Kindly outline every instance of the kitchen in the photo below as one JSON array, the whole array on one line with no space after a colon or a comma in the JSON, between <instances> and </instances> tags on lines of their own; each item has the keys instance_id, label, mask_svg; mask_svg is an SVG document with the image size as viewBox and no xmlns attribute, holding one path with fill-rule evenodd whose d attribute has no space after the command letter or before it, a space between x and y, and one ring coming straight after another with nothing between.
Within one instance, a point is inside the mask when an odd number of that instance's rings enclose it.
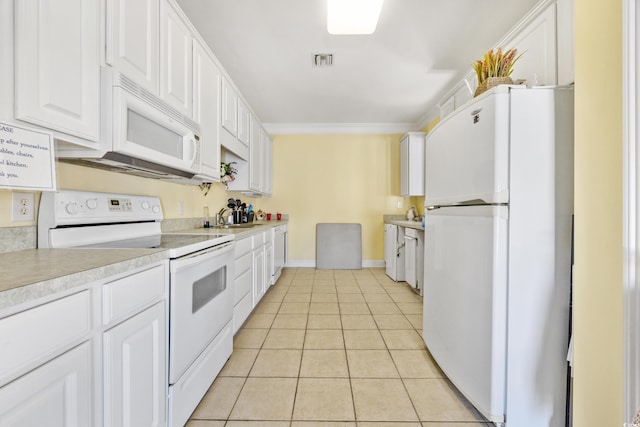
<instances>
[{"instance_id":1,"label":"kitchen","mask_svg":"<svg viewBox=\"0 0 640 427\"><path fill-rule=\"evenodd\" d=\"M620 89L612 81L601 85L600 76L605 74L604 63L614 64L613 74L619 75L621 43L617 31L622 14L620 5L602 1L576 5L576 101L577 177L576 212L584 215L577 222L578 259L583 256L584 262L576 264L577 289L577 296L583 304L577 307L576 332L584 334L576 342L576 365L583 364L582 373L575 378L574 414L577 425L621 425L622 387L622 300L620 284L620 260L615 249L621 247L619 213L602 210L604 206L616 206L621 210L619 174L621 156L620 137ZM361 134L339 136L306 135L303 144L295 144L302 138L291 135L275 136L274 141L273 180L277 193L270 199L246 199L259 208L274 212L278 209L294 218L314 218L330 221L357 221L379 235L365 233L363 237L363 259L382 260L382 214L392 212L404 212L407 206L397 210L397 181L385 180L380 171L393 176L388 164L397 164L399 136ZM222 187L216 184L205 199L197 187L176 185L58 163L58 183L61 188L119 192L123 189L135 194L162 194L166 218L200 217L203 203L218 207L229 197ZM290 230L291 260L313 261L313 228L292 221ZM18 240L26 242L26 247L34 247L35 233L29 226L19 227L10 221L11 195L7 192L0 192L3 226L12 237L18 228L26 228L26 236L20 232ZM595 206L590 197L590 188L608 188L600 192L606 199ZM594 65L590 60L592 51L604 52L608 60ZM336 194L345 184L347 178L350 188L358 189L352 194ZM340 148L338 154L332 155L324 143ZM318 163L337 166L329 171ZM588 107L595 103L602 106L595 111ZM601 366L611 367L603 372ZM604 140L612 143L600 144Z\"/></svg>"}]
</instances>

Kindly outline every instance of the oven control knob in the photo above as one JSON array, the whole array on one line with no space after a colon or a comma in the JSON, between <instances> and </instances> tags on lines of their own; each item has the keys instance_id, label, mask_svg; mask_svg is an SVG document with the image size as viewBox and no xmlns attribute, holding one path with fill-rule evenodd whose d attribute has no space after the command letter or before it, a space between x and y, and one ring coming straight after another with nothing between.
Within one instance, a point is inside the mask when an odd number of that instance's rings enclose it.
<instances>
[{"instance_id":1,"label":"oven control knob","mask_svg":"<svg viewBox=\"0 0 640 427\"><path fill-rule=\"evenodd\" d=\"M148 210L150 207L150 205L148 201L143 201L141 206L142 206L143 211L144 210Z\"/></svg>"},{"instance_id":2,"label":"oven control knob","mask_svg":"<svg viewBox=\"0 0 640 427\"><path fill-rule=\"evenodd\" d=\"M66 212L72 215L77 214L79 209L77 204L74 202L70 202L72 203L68 203L65 207Z\"/></svg>"},{"instance_id":3,"label":"oven control knob","mask_svg":"<svg viewBox=\"0 0 640 427\"><path fill-rule=\"evenodd\" d=\"M86 204L87 208L91 210L96 209L97 205L97 200L95 199L88 199L86 202Z\"/></svg>"},{"instance_id":4,"label":"oven control knob","mask_svg":"<svg viewBox=\"0 0 640 427\"><path fill-rule=\"evenodd\" d=\"M157 214L158 213L160 212L160 206L158 205L154 205L152 209L153 212Z\"/></svg>"}]
</instances>

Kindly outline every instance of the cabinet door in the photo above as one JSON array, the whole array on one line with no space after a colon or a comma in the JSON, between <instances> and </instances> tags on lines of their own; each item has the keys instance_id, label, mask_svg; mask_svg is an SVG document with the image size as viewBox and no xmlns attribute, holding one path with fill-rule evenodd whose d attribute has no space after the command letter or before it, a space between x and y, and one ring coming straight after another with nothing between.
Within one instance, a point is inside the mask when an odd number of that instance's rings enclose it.
<instances>
[{"instance_id":1,"label":"cabinet door","mask_svg":"<svg viewBox=\"0 0 640 427\"><path fill-rule=\"evenodd\" d=\"M201 174L214 181L220 181L220 141L218 136L219 118L219 95L218 80L220 72L213 60L198 42L194 40L193 49L193 62L194 74L193 78L194 90L194 120L200 124L201 130L200 138L201 144Z\"/></svg>"},{"instance_id":2,"label":"cabinet door","mask_svg":"<svg viewBox=\"0 0 640 427\"><path fill-rule=\"evenodd\" d=\"M271 286L273 282L274 264L274 247L272 243L268 243L265 247L265 265L264 286L265 292Z\"/></svg>"},{"instance_id":3,"label":"cabinet door","mask_svg":"<svg viewBox=\"0 0 640 427\"><path fill-rule=\"evenodd\" d=\"M160 302L104 333L104 408L105 426L166 426L166 405L167 375L165 345L166 340L164 303Z\"/></svg>"},{"instance_id":4,"label":"cabinet door","mask_svg":"<svg viewBox=\"0 0 640 427\"><path fill-rule=\"evenodd\" d=\"M262 164L263 172L263 193L267 195L272 195L272 170L273 172L272 163L272 142L270 138L267 133L263 131L263 142L262 146L263 160Z\"/></svg>"},{"instance_id":5,"label":"cabinet door","mask_svg":"<svg viewBox=\"0 0 640 427\"><path fill-rule=\"evenodd\" d=\"M154 94L158 94L159 46L159 0L140 0L136 1L118 0L107 0L106 7L106 62Z\"/></svg>"},{"instance_id":6,"label":"cabinet door","mask_svg":"<svg viewBox=\"0 0 640 427\"><path fill-rule=\"evenodd\" d=\"M237 136L238 132L237 111L237 96L235 91L233 88L225 78L221 78L221 126L224 128L234 136Z\"/></svg>"},{"instance_id":7,"label":"cabinet door","mask_svg":"<svg viewBox=\"0 0 640 427\"><path fill-rule=\"evenodd\" d=\"M0 426L40 426L73 427L94 425L94 411L93 407L94 393L92 369L93 365L91 346L90 342L85 342L1 388L0 389Z\"/></svg>"},{"instance_id":8,"label":"cabinet door","mask_svg":"<svg viewBox=\"0 0 640 427\"><path fill-rule=\"evenodd\" d=\"M401 140L400 145L400 196L409 196L409 146L408 135Z\"/></svg>"},{"instance_id":9,"label":"cabinet door","mask_svg":"<svg viewBox=\"0 0 640 427\"><path fill-rule=\"evenodd\" d=\"M249 145L250 139L250 134L252 117L247 107L242 100L238 97L237 104L237 117L238 135L237 133L238 140L245 144L245 145Z\"/></svg>"},{"instance_id":10,"label":"cabinet door","mask_svg":"<svg viewBox=\"0 0 640 427\"><path fill-rule=\"evenodd\" d=\"M263 162L262 155L263 138L262 135L263 131L258 120L251 116L251 130L249 152L250 156L249 163L249 185L251 190L261 192L263 189L263 170L262 166Z\"/></svg>"},{"instance_id":11,"label":"cabinet door","mask_svg":"<svg viewBox=\"0 0 640 427\"><path fill-rule=\"evenodd\" d=\"M265 291L264 285L265 279L265 246L263 245L258 248L254 249L253 254L253 308L257 305L263 296Z\"/></svg>"},{"instance_id":12,"label":"cabinet door","mask_svg":"<svg viewBox=\"0 0 640 427\"><path fill-rule=\"evenodd\" d=\"M99 102L100 98L99 73L99 2L79 0L28 0L15 2L15 96L16 118L51 129L92 141L99 141Z\"/></svg>"},{"instance_id":13,"label":"cabinet door","mask_svg":"<svg viewBox=\"0 0 640 427\"><path fill-rule=\"evenodd\" d=\"M170 0L163 0L161 5L160 54L160 97L166 102L188 117L192 118L192 97L193 93L192 84L192 34L186 20L175 4Z\"/></svg>"}]
</instances>

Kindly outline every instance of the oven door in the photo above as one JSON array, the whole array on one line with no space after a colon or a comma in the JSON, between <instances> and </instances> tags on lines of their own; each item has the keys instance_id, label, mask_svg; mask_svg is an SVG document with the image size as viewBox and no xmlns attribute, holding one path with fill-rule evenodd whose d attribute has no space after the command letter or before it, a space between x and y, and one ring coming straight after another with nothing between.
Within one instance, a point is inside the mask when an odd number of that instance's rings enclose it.
<instances>
[{"instance_id":1,"label":"oven door","mask_svg":"<svg viewBox=\"0 0 640 427\"><path fill-rule=\"evenodd\" d=\"M170 326L169 349L169 383L174 384L198 356L232 318L233 304L233 243L226 243L216 247L170 261Z\"/></svg>"}]
</instances>

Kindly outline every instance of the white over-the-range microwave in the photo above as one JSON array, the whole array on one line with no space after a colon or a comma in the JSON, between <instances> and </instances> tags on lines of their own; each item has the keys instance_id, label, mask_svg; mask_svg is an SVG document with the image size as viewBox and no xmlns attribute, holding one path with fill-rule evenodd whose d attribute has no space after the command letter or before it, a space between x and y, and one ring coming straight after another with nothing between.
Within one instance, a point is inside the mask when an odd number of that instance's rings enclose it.
<instances>
[{"instance_id":1,"label":"white over-the-range microwave","mask_svg":"<svg viewBox=\"0 0 640 427\"><path fill-rule=\"evenodd\" d=\"M184 182L210 181L211 177L200 176L200 128L198 124L111 67L102 67L101 72L101 123L100 142L96 148L61 151L57 153L59 160L146 177Z\"/></svg>"}]
</instances>

